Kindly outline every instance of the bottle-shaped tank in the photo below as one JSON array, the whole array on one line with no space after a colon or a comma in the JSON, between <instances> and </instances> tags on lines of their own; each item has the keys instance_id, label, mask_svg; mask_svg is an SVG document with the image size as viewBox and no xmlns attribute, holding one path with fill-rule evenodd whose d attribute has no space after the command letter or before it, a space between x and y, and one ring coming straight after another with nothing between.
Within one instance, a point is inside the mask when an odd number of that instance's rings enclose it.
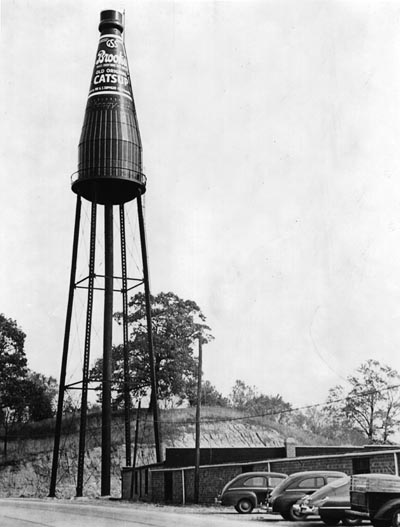
<instances>
[{"instance_id":1,"label":"bottle-shaped tank","mask_svg":"<svg viewBox=\"0 0 400 527\"><path fill-rule=\"evenodd\" d=\"M72 180L72 190L88 200L101 204L121 204L129 201L145 192L145 178L142 172L142 149L124 42L122 38L123 26L123 18L120 12L112 10L101 11L99 28L100 36L79 146L78 170Z\"/></svg>"}]
</instances>

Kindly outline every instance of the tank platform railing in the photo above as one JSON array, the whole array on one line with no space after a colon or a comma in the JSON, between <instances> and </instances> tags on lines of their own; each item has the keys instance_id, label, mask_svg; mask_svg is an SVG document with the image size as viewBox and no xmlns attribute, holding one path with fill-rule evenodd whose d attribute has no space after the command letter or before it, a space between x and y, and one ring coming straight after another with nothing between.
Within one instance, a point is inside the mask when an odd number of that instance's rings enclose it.
<instances>
[{"instance_id":1,"label":"tank platform railing","mask_svg":"<svg viewBox=\"0 0 400 527\"><path fill-rule=\"evenodd\" d=\"M97 166L95 167L87 167L74 172L71 176L71 184L73 184L79 180L89 180L95 178L101 178L118 179L131 180L143 186L146 186L147 179L145 174L141 173L129 168L116 166L109 167L101 167Z\"/></svg>"}]
</instances>

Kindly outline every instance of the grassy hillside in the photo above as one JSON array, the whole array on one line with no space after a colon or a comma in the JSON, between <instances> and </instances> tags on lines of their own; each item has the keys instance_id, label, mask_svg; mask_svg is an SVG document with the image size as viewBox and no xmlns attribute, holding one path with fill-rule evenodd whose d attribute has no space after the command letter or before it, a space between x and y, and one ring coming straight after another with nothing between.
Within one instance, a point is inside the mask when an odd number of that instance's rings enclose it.
<instances>
[{"instance_id":1,"label":"grassy hillside","mask_svg":"<svg viewBox=\"0 0 400 527\"><path fill-rule=\"evenodd\" d=\"M48 495L52 457L54 425L53 419L12 430L7 444L7 459L2 455L0 467L0 496L31 496L42 497ZM283 446L286 437L293 437L298 445L321 445L330 444L327 440L263 418L245 418L239 411L232 409L203 407L202 412L201 439L201 447L240 447ZM79 415L70 415L64 419L57 487L60 497L73 497L75 493L79 434ZM195 408L161 410L161 432L163 447L195 447ZM101 414L95 413L88 416L84 481L84 494L88 496L98 496L100 485L101 449ZM125 464L125 432L123 414L117 414L113 416L112 441L112 494L120 497L120 470ZM139 414L137 461L137 465L152 463L155 459L152 417L144 408ZM136 416L133 412L131 423L132 443L134 443Z\"/></svg>"}]
</instances>

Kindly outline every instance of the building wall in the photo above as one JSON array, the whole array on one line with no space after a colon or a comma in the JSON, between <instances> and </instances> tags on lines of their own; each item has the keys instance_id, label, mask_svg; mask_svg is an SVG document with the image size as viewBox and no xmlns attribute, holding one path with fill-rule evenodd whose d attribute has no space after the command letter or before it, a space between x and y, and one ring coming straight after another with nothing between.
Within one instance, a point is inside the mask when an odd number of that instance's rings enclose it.
<instances>
[{"instance_id":1,"label":"building wall","mask_svg":"<svg viewBox=\"0 0 400 527\"><path fill-rule=\"evenodd\" d=\"M151 471L151 495L145 495L144 498L150 499L155 502L165 502L164 489L164 471Z\"/></svg>"},{"instance_id":2,"label":"building wall","mask_svg":"<svg viewBox=\"0 0 400 527\"><path fill-rule=\"evenodd\" d=\"M279 459L275 459L251 463L236 463L201 466L199 472L199 502L206 504L213 503L225 484L242 472L253 471L271 471L284 473L289 475L295 472L314 470L335 470L344 472L350 475L359 472L360 466L365 472L398 474L398 459L400 451L382 452L365 452L359 453L352 453ZM167 502L177 504L189 503L194 501L194 467L164 468L158 466L153 468L143 467L136 469L139 473L140 489L135 489L140 499L163 503ZM123 475L123 486L125 481L130 481L124 468ZM148 484L146 489L145 480L145 471L148 471ZM123 500L127 494L123 487L122 494Z\"/></svg>"},{"instance_id":3,"label":"building wall","mask_svg":"<svg viewBox=\"0 0 400 527\"><path fill-rule=\"evenodd\" d=\"M392 474L396 473L395 453L371 452L360 454L348 454L328 456L314 456L310 457L274 460L254 463L245 465L241 464L229 464L199 467L199 501L206 504L214 503L215 499L226 483L239 474L246 471L261 470L277 472L282 472L286 474L308 470L337 470L350 475L353 474L354 460L361 458L369 465L370 472L376 472ZM194 488L194 467L168 470L172 473L172 503L179 504L193 502ZM151 491L152 495L151 499L155 502L165 502L165 482L164 477L166 470L157 468L151 471L152 477Z\"/></svg>"},{"instance_id":4,"label":"building wall","mask_svg":"<svg viewBox=\"0 0 400 527\"><path fill-rule=\"evenodd\" d=\"M200 448L200 465L213 465L227 463L237 463L256 462L260 460L266 460L279 459L287 457L295 457L329 455L341 454L364 451L367 447L319 446L296 446L294 440L288 439L286 443L286 447L261 447L219 448ZM194 448L167 448L164 467L178 468L183 467L189 467L195 465L195 454L196 452ZM293 456L288 455L288 443L293 444ZM380 447L376 447L375 450L380 450Z\"/></svg>"},{"instance_id":5,"label":"building wall","mask_svg":"<svg viewBox=\"0 0 400 527\"><path fill-rule=\"evenodd\" d=\"M348 453L364 451L365 446L354 446L350 447L336 446L296 446L296 457L310 456L333 455L340 454L344 454ZM377 446L376 450L380 449Z\"/></svg>"},{"instance_id":6,"label":"building wall","mask_svg":"<svg viewBox=\"0 0 400 527\"><path fill-rule=\"evenodd\" d=\"M122 500L130 500L131 498L131 484L133 472L128 468L124 468L123 467L121 476L122 482L122 491L121 496Z\"/></svg>"},{"instance_id":7,"label":"building wall","mask_svg":"<svg viewBox=\"0 0 400 527\"><path fill-rule=\"evenodd\" d=\"M395 464L394 457L393 453L389 453L379 456L370 456L370 465L372 473L377 473L396 474L396 469Z\"/></svg>"},{"instance_id":8,"label":"building wall","mask_svg":"<svg viewBox=\"0 0 400 527\"><path fill-rule=\"evenodd\" d=\"M344 472L347 474L352 474L352 457L348 456L341 456L323 457L317 456L319 457L305 458L296 458L277 461L273 461L270 463L271 469L276 472L282 472L289 475L295 472L314 470L335 470Z\"/></svg>"},{"instance_id":9,"label":"building wall","mask_svg":"<svg viewBox=\"0 0 400 527\"><path fill-rule=\"evenodd\" d=\"M262 459L283 458L286 454L285 447L265 447L259 448L253 447L245 448L200 448L200 465L207 465L227 463L256 461ZM165 467L186 467L195 465L195 458L196 450L193 448L166 448Z\"/></svg>"},{"instance_id":10,"label":"building wall","mask_svg":"<svg viewBox=\"0 0 400 527\"><path fill-rule=\"evenodd\" d=\"M219 466L215 467L211 466L200 468L199 475L199 501L202 503L214 503L216 497L222 490L225 484L232 479L243 472L242 467L237 465L235 466ZM186 495L186 502L193 502L194 498L194 468L185 469Z\"/></svg>"}]
</instances>

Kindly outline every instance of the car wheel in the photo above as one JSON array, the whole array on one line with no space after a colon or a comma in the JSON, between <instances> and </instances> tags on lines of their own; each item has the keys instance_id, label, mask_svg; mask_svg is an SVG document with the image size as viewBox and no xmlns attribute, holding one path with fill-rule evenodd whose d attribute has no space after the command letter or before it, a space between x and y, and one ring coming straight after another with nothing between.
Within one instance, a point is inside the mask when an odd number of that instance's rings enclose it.
<instances>
[{"instance_id":1,"label":"car wheel","mask_svg":"<svg viewBox=\"0 0 400 527\"><path fill-rule=\"evenodd\" d=\"M371 521L371 525L372 523L373 527L390 527L391 523L390 520L372 518Z\"/></svg>"},{"instance_id":2,"label":"car wheel","mask_svg":"<svg viewBox=\"0 0 400 527\"><path fill-rule=\"evenodd\" d=\"M400 507L398 507L393 511L392 515L391 526L394 527L400 527Z\"/></svg>"},{"instance_id":3,"label":"car wheel","mask_svg":"<svg viewBox=\"0 0 400 527\"><path fill-rule=\"evenodd\" d=\"M324 515L326 514L320 514L321 519L326 525L331 526L335 526L339 524L340 520L329 515L330 514Z\"/></svg>"},{"instance_id":4,"label":"car wheel","mask_svg":"<svg viewBox=\"0 0 400 527\"><path fill-rule=\"evenodd\" d=\"M298 521L306 519L306 515L298 512L294 509L294 504L290 505L286 510L281 513L282 517L286 520L293 521Z\"/></svg>"},{"instance_id":5,"label":"car wheel","mask_svg":"<svg viewBox=\"0 0 400 527\"><path fill-rule=\"evenodd\" d=\"M360 525L362 523L362 519L360 518L354 518L346 517L341 520L344 526L345 525L347 527L351 527Z\"/></svg>"},{"instance_id":6,"label":"car wheel","mask_svg":"<svg viewBox=\"0 0 400 527\"><path fill-rule=\"evenodd\" d=\"M254 507L252 502L248 499L243 498L236 504L235 508L238 513L243 514L247 514L251 513Z\"/></svg>"}]
</instances>

